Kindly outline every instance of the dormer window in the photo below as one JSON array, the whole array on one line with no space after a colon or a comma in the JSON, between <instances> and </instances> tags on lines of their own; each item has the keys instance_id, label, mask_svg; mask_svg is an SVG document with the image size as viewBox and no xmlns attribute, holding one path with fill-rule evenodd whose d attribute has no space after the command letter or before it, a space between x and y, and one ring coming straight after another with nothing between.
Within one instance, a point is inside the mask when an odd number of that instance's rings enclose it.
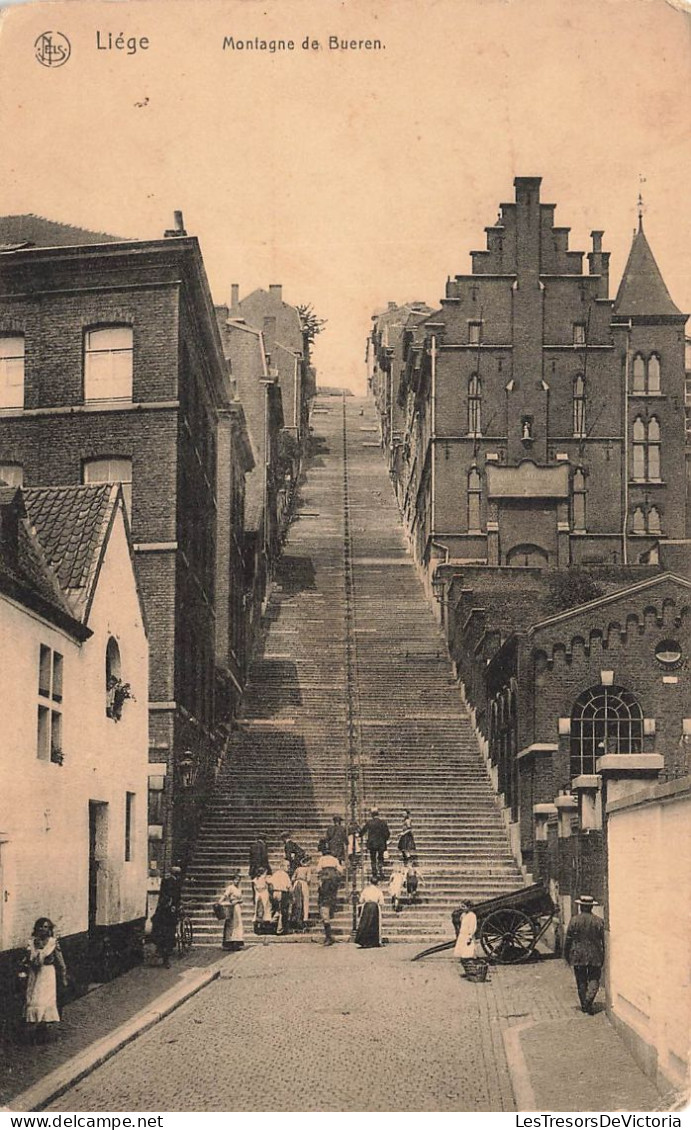
<instances>
[{"instance_id":1,"label":"dormer window","mask_svg":"<svg viewBox=\"0 0 691 1130\"><path fill-rule=\"evenodd\" d=\"M0 409L20 409L24 407L24 376L25 354L25 340L23 335L5 335L0 337Z\"/></svg>"},{"instance_id":2,"label":"dormer window","mask_svg":"<svg viewBox=\"0 0 691 1130\"><path fill-rule=\"evenodd\" d=\"M131 400L133 383L133 332L131 327L126 325L113 325L89 330L85 332L84 353L84 401L103 400Z\"/></svg>"}]
</instances>

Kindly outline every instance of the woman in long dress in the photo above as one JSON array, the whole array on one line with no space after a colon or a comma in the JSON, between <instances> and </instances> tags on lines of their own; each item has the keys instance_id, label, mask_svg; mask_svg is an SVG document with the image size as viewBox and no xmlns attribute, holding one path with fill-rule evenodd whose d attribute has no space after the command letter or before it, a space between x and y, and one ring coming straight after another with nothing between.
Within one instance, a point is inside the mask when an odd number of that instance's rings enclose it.
<instances>
[{"instance_id":1,"label":"woman in long dress","mask_svg":"<svg viewBox=\"0 0 691 1130\"><path fill-rule=\"evenodd\" d=\"M375 880L362 889L359 900L360 912L359 921L355 936L355 943L363 948L377 947L381 945L381 914L384 903L384 896Z\"/></svg>"},{"instance_id":2,"label":"woman in long dress","mask_svg":"<svg viewBox=\"0 0 691 1130\"><path fill-rule=\"evenodd\" d=\"M223 940L222 944L224 949L231 951L236 951L244 947L244 932L241 909L242 897L240 873L234 873L220 900L222 904L230 907L229 916L224 920Z\"/></svg>"},{"instance_id":3,"label":"woman in long dress","mask_svg":"<svg viewBox=\"0 0 691 1130\"><path fill-rule=\"evenodd\" d=\"M272 921L272 911L270 894L267 879L267 872L263 869L253 880L253 887L255 900L254 909L253 927L255 933L266 932Z\"/></svg>"},{"instance_id":4,"label":"woman in long dress","mask_svg":"<svg viewBox=\"0 0 691 1130\"><path fill-rule=\"evenodd\" d=\"M401 852L403 863L406 864L415 858L417 853L413 830L410 810L404 809L403 814L402 825L398 840L398 850Z\"/></svg>"},{"instance_id":5,"label":"woman in long dress","mask_svg":"<svg viewBox=\"0 0 691 1130\"><path fill-rule=\"evenodd\" d=\"M25 1008L25 1019L30 1040L47 1031L46 1026L60 1022L57 999L58 979L62 987L66 986L67 976L65 964L58 941L55 937L53 923L45 916L35 922L32 933L32 937L27 947L26 959L28 967Z\"/></svg>"},{"instance_id":6,"label":"woman in long dress","mask_svg":"<svg viewBox=\"0 0 691 1130\"><path fill-rule=\"evenodd\" d=\"M308 927L310 908L310 888L311 876L310 859L308 855L296 869L293 877L292 892L291 926L296 930L305 931Z\"/></svg>"}]
</instances>

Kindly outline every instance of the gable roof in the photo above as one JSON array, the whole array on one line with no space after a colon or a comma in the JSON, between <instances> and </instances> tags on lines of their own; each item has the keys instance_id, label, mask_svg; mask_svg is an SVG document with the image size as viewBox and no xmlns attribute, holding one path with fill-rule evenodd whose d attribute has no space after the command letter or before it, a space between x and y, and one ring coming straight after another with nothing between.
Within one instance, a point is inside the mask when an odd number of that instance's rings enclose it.
<instances>
[{"instance_id":1,"label":"gable roof","mask_svg":"<svg viewBox=\"0 0 691 1130\"><path fill-rule=\"evenodd\" d=\"M639 230L635 233L627 262L613 306L613 313L617 315L630 316L665 316L681 314L671 298L649 245L641 223Z\"/></svg>"},{"instance_id":2,"label":"gable roof","mask_svg":"<svg viewBox=\"0 0 691 1130\"><path fill-rule=\"evenodd\" d=\"M533 624L527 632L530 636L542 629L578 616L585 612L608 605L617 601L641 594L664 583L671 581L684 588L691 590L691 581L671 572L666 572L616 590L594 600L573 607L565 611Z\"/></svg>"},{"instance_id":3,"label":"gable roof","mask_svg":"<svg viewBox=\"0 0 691 1130\"><path fill-rule=\"evenodd\" d=\"M43 488L24 488L23 492L29 519L37 534L47 559L74 611L83 623L87 623L100 566L114 516L120 489L117 484L96 484L86 486Z\"/></svg>"},{"instance_id":4,"label":"gable roof","mask_svg":"<svg viewBox=\"0 0 691 1130\"><path fill-rule=\"evenodd\" d=\"M122 237L96 232L51 220L34 214L0 216L0 251L18 250L28 247L47 247L72 246L118 242L125 242Z\"/></svg>"},{"instance_id":5,"label":"gable roof","mask_svg":"<svg viewBox=\"0 0 691 1130\"><path fill-rule=\"evenodd\" d=\"M81 640L90 634L77 619L64 594L35 533L28 522L21 488L0 486L0 507L3 513L3 521L16 522L16 540L13 551L3 537L0 547L0 590L21 604L31 608L45 618Z\"/></svg>"}]
</instances>

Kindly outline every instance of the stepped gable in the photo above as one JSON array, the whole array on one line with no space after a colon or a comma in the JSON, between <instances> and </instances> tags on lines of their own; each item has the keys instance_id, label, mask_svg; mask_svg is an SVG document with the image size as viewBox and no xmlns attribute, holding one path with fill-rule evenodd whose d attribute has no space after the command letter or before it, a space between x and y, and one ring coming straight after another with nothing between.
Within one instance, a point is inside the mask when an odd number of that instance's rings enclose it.
<instances>
[{"instance_id":1,"label":"stepped gable","mask_svg":"<svg viewBox=\"0 0 691 1130\"><path fill-rule=\"evenodd\" d=\"M44 488L25 488L24 493L28 517L38 536L47 558L74 610L83 621L87 619L92 595L119 488L116 484L96 484L87 486Z\"/></svg>"},{"instance_id":2,"label":"stepped gable","mask_svg":"<svg viewBox=\"0 0 691 1130\"><path fill-rule=\"evenodd\" d=\"M0 216L0 252L19 250L35 247L75 246L116 242L124 242L124 238L101 232L96 232L45 218L34 214Z\"/></svg>"},{"instance_id":3,"label":"stepped gable","mask_svg":"<svg viewBox=\"0 0 691 1130\"><path fill-rule=\"evenodd\" d=\"M665 284L646 237L641 222L638 231L635 233L627 262L614 303L613 310L614 315L629 317L664 316L683 316L673 301Z\"/></svg>"}]
</instances>

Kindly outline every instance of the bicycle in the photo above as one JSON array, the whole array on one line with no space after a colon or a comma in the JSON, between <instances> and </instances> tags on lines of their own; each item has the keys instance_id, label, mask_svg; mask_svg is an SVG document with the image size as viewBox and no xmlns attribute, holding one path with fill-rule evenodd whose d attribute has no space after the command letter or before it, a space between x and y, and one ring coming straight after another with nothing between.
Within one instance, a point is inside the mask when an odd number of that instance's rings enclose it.
<instances>
[{"instance_id":1,"label":"bicycle","mask_svg":"<svg viewBox=\"0 0 691 1130\"><path fill-rule=\"evenodd\" d=\"M178 955L182 958L191 948L194 941L194 934L192 922L187 912L182 907L178 914L176 925L175 938L175 942Z\"/></svg>"}]
</instances>

